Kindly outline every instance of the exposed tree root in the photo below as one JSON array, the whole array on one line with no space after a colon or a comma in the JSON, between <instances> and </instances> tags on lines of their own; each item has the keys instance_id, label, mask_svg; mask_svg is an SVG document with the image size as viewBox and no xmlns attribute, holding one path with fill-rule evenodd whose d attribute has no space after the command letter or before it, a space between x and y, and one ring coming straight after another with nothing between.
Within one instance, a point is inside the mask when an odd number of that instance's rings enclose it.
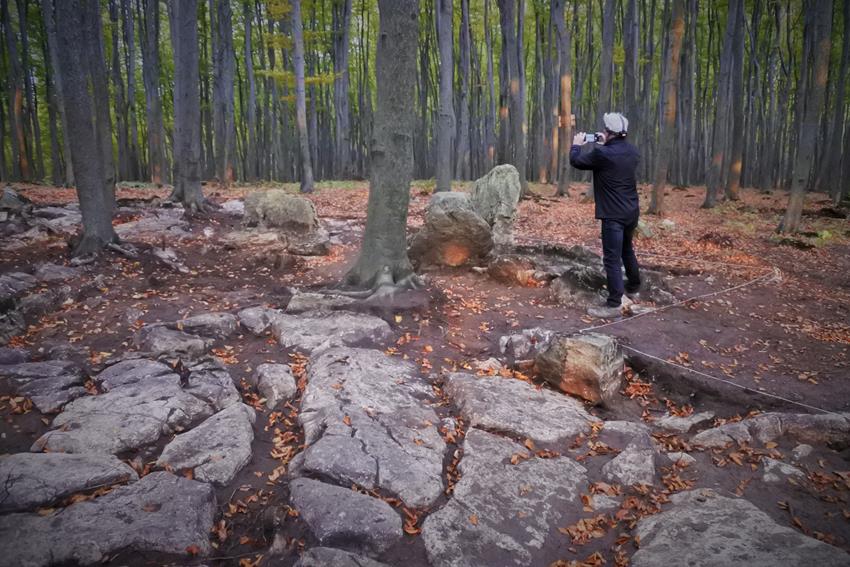
<instances>
[{"instance_id":1,"label":"exposed tree root","mask_svg":"<svg viewBox=\"0 0 850 567\"><path fill-rule=\"evenodd\" d=\"M392 269L388 266L383 266L376 276L374 283L369 289L361 290L334 290L332 293L336 295L341 295L357 299L361 299L365 302L372 302L392 299L401 292L411 290L416 290L424 287L424 283L418 275L412 272L403 277L396 282L393 276Z\"/></svg>"}]
</instances>

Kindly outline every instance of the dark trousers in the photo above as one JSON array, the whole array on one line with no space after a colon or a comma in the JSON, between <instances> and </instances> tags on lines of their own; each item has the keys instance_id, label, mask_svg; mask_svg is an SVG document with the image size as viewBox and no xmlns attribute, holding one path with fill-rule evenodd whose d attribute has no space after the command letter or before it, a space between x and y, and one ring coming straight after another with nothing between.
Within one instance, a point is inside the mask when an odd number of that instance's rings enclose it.
<instances>
[{"instance_id":1,"label":"dark trousers","mask_svg":"<svg viewBox=\"0 0 850 567\"><path fill-rule=\"evenodd\" d=\"M640 284L639 266L632 245L633 233L637 226L638 218L632 220L602 219L603 262L606 272L608 292L607 305L614 307L620 306L624 292L632 293L638 291ZM625 290L622 273L622 266L624 266L627 278Z\"/></svg>"}]
</instances>

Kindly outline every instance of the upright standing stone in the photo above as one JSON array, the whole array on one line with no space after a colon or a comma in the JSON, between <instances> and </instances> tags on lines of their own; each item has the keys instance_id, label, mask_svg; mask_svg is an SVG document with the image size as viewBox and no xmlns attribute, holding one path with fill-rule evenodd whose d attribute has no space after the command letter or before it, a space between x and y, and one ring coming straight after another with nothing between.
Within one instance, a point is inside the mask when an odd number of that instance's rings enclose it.
<instances>
[{"instance_id":1,"label":"upright standing stone","mask_svg":"<svg viewBox=\"0 0 850 567\"><path fill-rule=\"evenodd\" d=\"M451 266L460 266L471 260L483 259L493 249L493 241L489 225L474 209L467 194L456 192L440 192L431 197L425 216L425 224L412 238L408 253L412 262L420 266L434 265Z\"/></svg>"},{"instance_id":2,"label":"upright standing stone","mask_svg":"<svg viewBox=\"0 0 850 567\"><path fill-rule=\"evenodd\" d=\"M555 337L550 343L548 347L536 357L535 363L538 373L543 379L565 392L597 404L613 401L618 392L621 382L624 359L614 339L608 336L592 333L581 335Z\"/></svg>"},{"instance_id":3,"label":"upright standing stone","mask_svg":"<svg viewBox=\"0 0 850 567\"><path fill-rule=\"evenodd\" d=\"M517 216L517 206L521 192L521 187L518 172L514 166L509 164L495 166L488 174L476 181L473 187L471 200L474 208L492 229L493 239L497 247L504 246L509 246L513 244L513 226Z\"/></svg>"}]
</instances>

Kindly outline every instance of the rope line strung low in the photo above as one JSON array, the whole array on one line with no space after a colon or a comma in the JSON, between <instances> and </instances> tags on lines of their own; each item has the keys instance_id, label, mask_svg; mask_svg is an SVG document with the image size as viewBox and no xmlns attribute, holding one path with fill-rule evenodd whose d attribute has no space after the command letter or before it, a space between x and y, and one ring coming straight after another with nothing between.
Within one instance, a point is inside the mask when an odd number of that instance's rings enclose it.
<instances>
[{"instance_id":1,"label":"rope line strung low","mask_svg":"<svg viewBox=\"0 0 850 567\"><path fill-rule=\"evenodd\" d=\"M764 396L809 409L818 411L826 414L833 415L844 418L842 414L801 402L799 402L765 391L755 389L721 378L666 360L626 345L620 345L622 348L662 363L667 364L698 375L742 390L749 391Z\"/></svg>"}]
</instances>

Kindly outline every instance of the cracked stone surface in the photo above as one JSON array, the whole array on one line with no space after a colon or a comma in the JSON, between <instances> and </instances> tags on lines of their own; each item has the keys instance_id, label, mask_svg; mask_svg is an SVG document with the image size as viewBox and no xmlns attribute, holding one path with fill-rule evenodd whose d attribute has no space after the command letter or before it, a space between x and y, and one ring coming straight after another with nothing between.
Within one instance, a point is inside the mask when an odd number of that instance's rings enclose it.
<instances>
[{"instance_id":1,"label":"cracked stone surface","mask_svg":"<svg viewBox=\"0 0 850 567\"><path fill-rule=\"evenodd\" d=\"M251 445L254 439L253 424L256 418L255 410L244 404L236 403L215 414L193 429L185 433L177 435L164 449L156 465L162 467L168 465L175 469L193 469L195 479L216 484L220 486L228 484L250 460L252 456Z\"/></svg>"},{"instance_id":2,"label":"cracked stone surface","mask_svg":"<svg viewBox=\"0 0 850 567\"><path fill-rule=\"evenodd\" d=\"M295 565L296 567L390 567L389 565L371 559L362 555L357 554L337 549L325 547L318 547L305 551Z\"/></svg>"},{"instance_id":3,"label":"cracked stone surface","mask_svg":"<svg viewBox=\"0 0 850 567\"><path fill-rule=\"evenodd\" d=\"M704 412L696 413L683 417L668 414L653 423L658 426L665 429L682 433L686 433L696 426L709 421L714 418L715 413L709 410Z\"/></svg>"},{"instance_id":4,"label":"cracked stone surface","mask_svg":"<svg viewBox=\"0 0 850 567\"><path fill-rule=\"evenodd\" d=\"M643 518L637 523L636 534L640 539L640 549L632 556L630 564L635 567L655 567L661 565L698 565L702 567L726 567L730 565L746 565L750 567L774 567L778 565L816 565L820 567L847 566L849 557L845 551L806 536L794 529L777 524L772 518L744 499L723 497L709 490L695 490L671 495L672 506L659 514Z\"/></svg>"},{"instance_id":5,"label":"cracked stone surface","mask_svg":"<svg viewBox=\"0 0 850 567\"><path fill-rule=\"evenodd\" d=\"M372 553L381 553L402 538L402 521L400 515L386 502L348 489L327 484L311 479L301 478L293 481L290 486L290 501L321 545L333 546L354 551L364 551Z\"/></svg>"},{"instance_id":6,"label":"cracked stone surface","mask_svg":"<svg viewBox=\"0 0 850 567\"><path fill-rule=\"evenodd\" d=\"M297 386L296 381L289 366L285 364L263 363L258 366L255 373L257 386L259 392L262 397L266 399L266 405L269 409L273 409L279 405L283 401L291 399L297 392Z\"/></svg>"},{"instance_id":7,"label":"cracked stone surface","mask_svg":"<svg viewBox=\"0 0 850 567\"><path fill-rule=\"evenodd\" d=\"M693 437L692 443L710 448L723 447L733 442L748 443L755 439L762 443L773 441L784 435L798 443L820 444L833 446L839 449L850 447L850 414L815 414L765 413L734 423L730 423L702 431Z\"/></svg>"},{"instance_id":8,"label":"cracked stone surface","mask_svg":"<svg viewBox=\"0 0 850 567\"><path fill-rule=\"evenodd\" d=\"M769 483L779 483L791 478L802 479L806 479L806 474L800 469L794 466L772 458L765 457L761 460L764 468L763 481Z\"/></svg>"},{"instance_id":9,"label":"cracked stone surface","mask_svg":"<svg viewBox=\"0 0 850 567\"><path fill-rule=\"evenodd\" d=\"M108 367L102 371L94 379L103 391L108 391L120 386L138 383L148 379L173 373L173 369L164 363L142 358L122 361Z\"/></svg>"},{"instance_id":10,"label":"cracked stone surface","mask_svg":"<svg viewBox=\"0 0 850 567\"><path fill-rule=\"evenodd\" d=\"M602 476L611 483L626 485L641 484L653 484L655 480L655 452L648 438L630 443L623 451L602 467Z\"/></svg>"},{"instance_id":11,"label":"cracked stone surface","mask_svg":"<svg viewBox=\"0 0 850 567\"><path fill-rule=\"evenodd\" d=\"M271 327L272 321L278 316L283 313L279 310L259 306L244 309L238 312L238 317L241 324L255 335L260 336L264 335Z\"/></svg>"},{"instance_id":12,"label":"cracked stone surface","mask_svg":"<svg viewBox=\"0 0 850 567\"><path fill-rule=\"evenodd\" d=\"M217 312L209 312L200 314L181 320L176 323L178 329L191 334L209 338L227 338L235 332L238 326L237 317L229 313Z\"/></svg>"},{"instance_id":13,"label":"cracked stone surface","mask_svg":"<svg viewBox=\"0 0 850 567\"><path fill-rule=\"evenodd\" d=\"M55 503L77 492L93 488L138 480L138 475L133 469L118 459L110 455L78 455L59 453L20 453L0 457L0 512L16 512L32 510Z\"/></svg>"},{"instance_id":14,"label":"cracked stone surface","mask_svg":"<svg viewBox=\"0 0 850 567\"><path fill-rule=\"evenodd\" d=\"M324 350L311 358L299 420L304 429L306 448L303 460L303 473L313 473L346 486L356 479L399 497L409 507L424 507L431 505L443 493L442 464L446 446L437 429L438 417L427 404L433 401L433 390L409 362L390 357L377 350L339 347Z\"/></svg>"},{"instance_id":15,"label":"cracked stone surface","mask_svg":"<svg viewBox=\"0 0 850 567\"><path fill-rule=\"evenodd\" d=\"M139 330L135 336L134 341L137 347L155 358L162 356L188 358L197 358L205 354L212 345L212 340L177 330L168 328L161 324L147 325Z\"/></svg>"},{"instance_id":16,"label":"cracked stone surface","mask_svg":"<svg viewBox=\"0 0 850 567\"><path fill-rule=\"evenodd\" d=\"M598 421L585 410L583 404L574 398L545 389L538 390L531 384L523 381L498 377L480 376L464 373L451 373L445 379L445 391L459 408L460 415L472 426L529 438L538 443L557 443L570 441L579 434L588 432L592 422Z\"/></svg>"},{"instance_id":17,"label":"cracked stone surface","mask_svg":"<svg viewBox=\"0 0 850 567\"><path fill-rule=\"evenodd\" d=\"M0 377L7 379L11 387L17 394L30 398L37 409L43 413L53 413L58 411L67 403L86 394L86 390L83 386L85 379L79 368L71 362L59 360L52 360L41 362L29 362L0 366Z\"/></svg>"},{"instance_id":18,"label":"cracked stone surface","mask_svg":"<svg viewBox=\"0 0 850 567\"><path fill-rule=\"evenodd\" d=\"M285 312L289 314L294 314L319 311L330 311L340 309L351 306L358 301L354 298L342 295L308 292L301 292L296 290L286 307Z\"/></svg>"},{"instance_id":19,"label":"cracked stone surface","mask_svg":"<svg viewBox=\"0 0 850 567\"><path fill-rule=\"evenodd\" d=\"M68 280L78 276L81 272L80 268L76 268L49 263L44 263L39 266L35 273L35 277L41 282L55 282Z\"/></svg>"},{"instance_id":20,"label":"cracked stone surface","mask_svg":"<svg viewBox=\"0 0 850 567\"><path fill-rule=\"evenodd\" d=\"M52 423L54 429L46 433L36 441L31 450L36 451L79 453L101 453L114 454L155 442L161 435L175 433L212 414L215 410L207 402L183 389L180 384L180 377L174 373L150 378L142 382L125 385L96 396L87 396L70 402Z\"/></svg>"},{"instance_id":21,"label":"cracked stone surface","mask_svg":"<svg viewBox=\"0 0 850 567\"><path fill-rule=\"evenodd\" d=\"M195 546L201 555L210 552L209 534L216 511L216 502L212 486L163 472L155 472L130 485L119 487L109 493L89 501L77 503L49 516L21 513L0 516L0 555L4 564L20 566L37 566L69 563L85 565L102 562L111 554L121 550L144 552L156 551L184 555L188 547Z\"/></svg>"},{"instance_id":22,"label":"cracked stone surface","mask_svg":"<svg viewBox=\"0 0 850 567\"><path fill-rule=\"evenodd\" d=\"M594 404L607 403L617 400L622 379L624 359L615 339L609 336L595 333L588 333L570 336L555 336L549 341L549 345L536 356L535 365L540 377L565 393L577 396Z\"/></svg>"},{"instance_id":23,"label":"cracked stone surface","mask_svg":"<svg viewBox=\"0 0 850 567\"><path fill-rule=\"evenodd\" d=\"M381 318L365 314L340 311L314 314L282 315L275 317L271 324L273 332L281 346L311 351L334 346L369 346L385 343L393 334L388 324Z\"/></svg>"},{"instance_id":24,"label":"cracked stone surface","mask_svg":"<svg viewBox=\"0 0 850 567\"><path fill-rule=\"evenodd\" d=\"M549 459L532 458L513 465L509 462L513 454L526 452L525 447L505 438L474 428L468 431L463 445L464 455L459 465L462 478L455 486L453 498L440 510L430 515L424 522L422 535L430 563L435 567L452 567L490 565L542 565L541 551L546 544L555 545L553 538L564 537L550 528L564 521L571 510L580 509L579 494L587 485L586 469L566 456Z\"/></svg>"}]
</instances>

